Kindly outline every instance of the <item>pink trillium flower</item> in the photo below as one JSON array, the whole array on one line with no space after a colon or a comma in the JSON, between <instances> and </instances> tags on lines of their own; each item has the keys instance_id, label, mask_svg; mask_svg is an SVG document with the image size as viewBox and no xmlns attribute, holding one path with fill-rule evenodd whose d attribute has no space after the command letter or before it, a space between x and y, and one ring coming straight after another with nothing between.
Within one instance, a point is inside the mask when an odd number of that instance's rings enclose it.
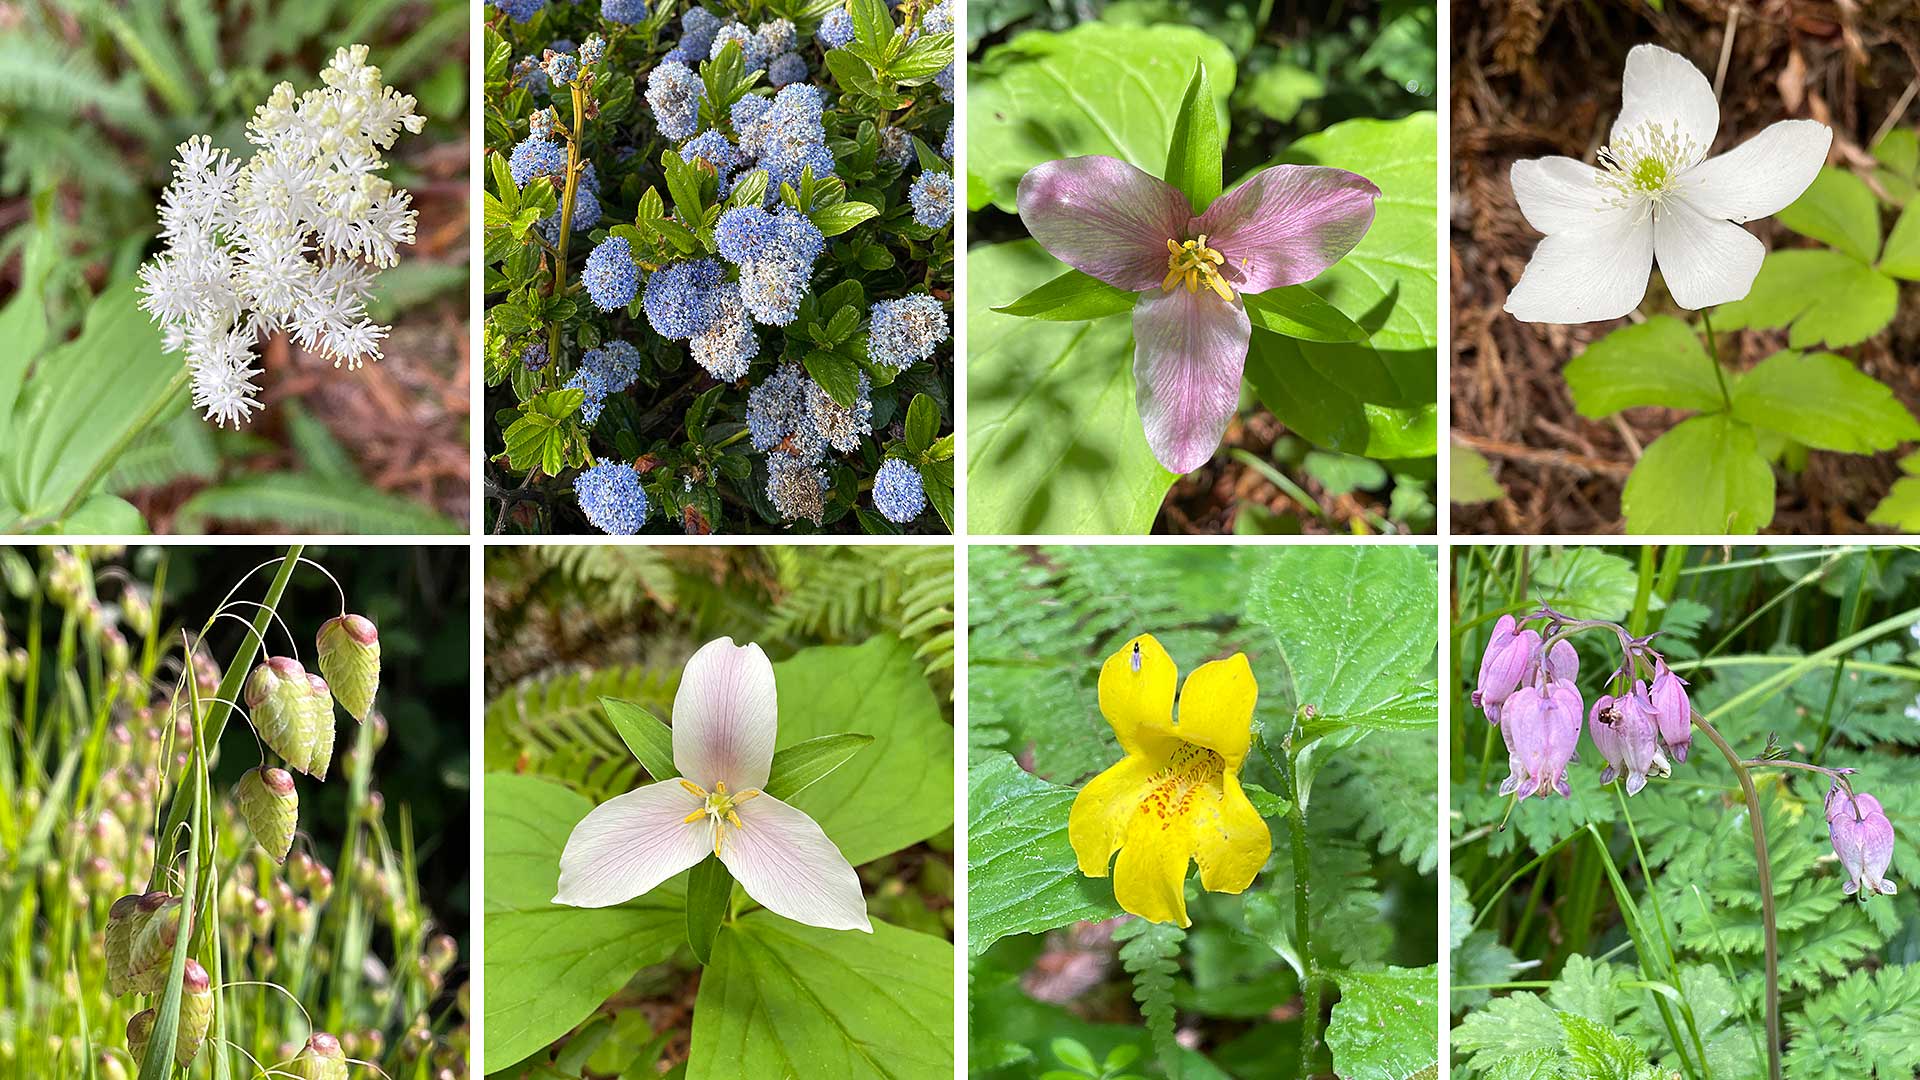
<instances>
[{"instance_id":1,"label":"pink trillium flower","mask_svg":"<svg viewBox=\"0 0 1920 1080\"><path fill-rule=\"evenodd\" d=\"M1627 795L1635 795L1644 788L1649 774L1660 776L1668 775L1668 766L1659 741L1659 733L1645 683L1637 680L1631 691L1620 698L1604 695L1596 701L1589 717L1589 734L1607 765L1599 781L1604 785L1621 775L1626 777L1625 787Z\"/></svg>"},{"instance_id":2,"label":"pink trillium flower","mask_svg":"<svg viewBox=\"0 0 1920 1080\"><path fill-rule=\"evenodd\" d=\"M1035 239L1057 259L1113 287L1140 294L1133 310L1137 407L1151 449L1164 467L1177 474L1193 471L1213 456L1236 409L1252 325L1241 297L1312 280L1352 250L1371 226L1379 188L1362 176L1332 167L1281 165L1265 169L1217 199L1197 218L1185 193L1126 162L1103 155L1044 162L1027 172L1020 182L1016 204L1023 222Z\"/></svg>"},{"instance_id":3,"label":"pink trillium flower","mask_svg":"<svg viewBox=\"0 0 1920 1080\"><path fill-rule=\"evenodd\" d=\"M1843 890L1846 895L1894 894L1898 888L1884 876L1891 860L1895 838L1894 830L1879 801L1872 795L1855 794L1850 797L1837 783L1827 794L1826 807L1832 845L1849 878Z\"/></svg>"},{"instance_id":4,"label":"pink trillium flower","mask_svg":"<svg viewBox=\"0 0 1920 1080\"><path fill-rule=\"evenodd\" d=\"M1571 682L1549 681L1540 685L1521 688L1506 701L1500 726L1509 752L1510 774L1498 790L1501 795L1515 794L1522 800L1537 794L1543 797L1554 791L1565 797L1571 793L1565 774L1576 752L1582 726L1583 702Z\"/></svg>"},{"instance_id":5,"label":"pink trillium flower","mask_svg":"<svg viewBox=\"0 0 1920 1080\"><path fill-rule=\"evenodd\" d=\"M747 894L769 911L801 923L829 929L872 931L859 879L845 857L810 816L762 791L769 775L777 734L777 696L773 668L759 645L736 646L730 637L703 645L687 663L675 698L671 727L674 764L682 776L644 786L597 806L573 829L561 857L556 904L593 908L620 904L648 892L711 855L716 855Z\"/></svg>"}]
</instances>

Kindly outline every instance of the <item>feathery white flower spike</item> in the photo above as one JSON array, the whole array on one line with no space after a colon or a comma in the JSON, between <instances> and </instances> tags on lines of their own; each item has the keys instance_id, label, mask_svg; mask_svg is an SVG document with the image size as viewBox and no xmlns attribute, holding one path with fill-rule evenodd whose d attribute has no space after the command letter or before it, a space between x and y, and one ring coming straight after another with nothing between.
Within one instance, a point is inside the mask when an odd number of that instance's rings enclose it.
<instances>
[{"instance_id":1,"label":"feathery white flower spike","mask_svg":"<svg viewBox=\"0 0 1920 1080\"><path fill-rule=\"evenodd\" d=\"M1706 158L1718 130L1719 106L1706 77L1684 57L1657 46L1642 44L1629 51L1623 82L1622 108L1595 167L1564 156L1515 162L1510 179L1520 208L1532 227L1546 234L1507 300L1504 310L1522 321L1572 324L1621 318L1641 303L1656 259L1676 304L1691 311L1746 297L1765 255L1764 244L1738 224L1775 214L1798 198L1816 178L1831 145L1832 130L1814 120L1780 120L1728 153Z\"/></svg>"},{"instance_id":2,"label":"feathery white flower spike","mask_svg":"<svg viewBox=\"0 0 1920 1080\"><path fill-rule=\"evenodd\" d=\"M777 732L777 698L773 668L758 644L736 646L730 637L707 643L688 661L676 695L671 726L674 763L682 777L645 786L597 806L573 829L561 857L556 904L592 908L616 905L644 894L715 853L751 898L776 915L826 929L872 931L859 879L844 856L809 815L761 791L769 776Z\"/></svg>"}]
</instances>

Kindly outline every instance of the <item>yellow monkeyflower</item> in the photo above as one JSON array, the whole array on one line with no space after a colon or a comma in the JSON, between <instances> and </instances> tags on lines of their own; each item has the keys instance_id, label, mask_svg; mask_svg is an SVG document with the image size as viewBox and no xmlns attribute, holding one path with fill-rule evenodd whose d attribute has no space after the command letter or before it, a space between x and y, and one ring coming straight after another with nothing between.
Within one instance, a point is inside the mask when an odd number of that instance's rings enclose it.
<instances>
[{"instance_id":1,"label":"yellow monkeyflower","mask_svg":"<svg viewBox=\"0 0 1920 1080\"><path fill-rule=\"evenodd\" d=\"M1236 894L1248 888L1272 851L1269 829L1241 789L1238 776L1249 748L1257 685L1244 653L1202 665L1188 676L1180 696L1178 724L1174 720L1175 663L1154 636L1141 634L1104 662L1099 681L1099 704L1127 756L1086 784L1076 798L1069 819L1069 839L1083 874L1103 878L1116 851L1113 873L1115 899L1124 910L1151 921L1189 926L1183 887L1189 862L1198 862L1203 889Z\"/></svg>"}]
</instances>

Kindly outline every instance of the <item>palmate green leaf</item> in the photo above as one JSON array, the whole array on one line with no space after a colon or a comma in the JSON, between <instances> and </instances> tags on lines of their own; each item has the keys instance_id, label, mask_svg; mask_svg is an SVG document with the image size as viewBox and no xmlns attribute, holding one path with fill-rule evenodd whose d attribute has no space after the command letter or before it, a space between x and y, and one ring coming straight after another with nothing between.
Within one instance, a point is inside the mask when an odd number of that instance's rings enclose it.
<instances>
[{"instance_id":1,"label":"palmate green leaf","mask_svg":"<svg viewBox=\"0 0 1920 1080\"><path fill-rule=\"evenodd\" d=\"M1163 176L1167 183L1186 195L1193 214L1202 214L1222 190L1222 150L1226 127L1217 113L1204 59L1194 64L1192 78L1181 101L1169 142Z\"/></svg>"},{"instance_id":2,"label":"palmate green leaf","mask_svg":"<svg viewBox=\"0 0 1920 1080\"><path fill-rule=\"evenodd\" d=\"M1485 457L1466 445L1450 441L1449 499L1456 504L1469 505L1499 500L1505 497L1505 491L1493 477L1490 464Z\"/></svg>"},{"instance_id":3,"label":"palmate green leaf","mask_svg":"<svg viewBox=\"0 0 1920 1080\"><path fill-rule=\"evenodd\" d=\"M1067 269L1031 240L975 248L967 254L971 287L968 298L969 524L976 534L1051 533L1140 534L1147 532L1173 478L1152 455L1135 409L1130 326L1124 317L1074 324L1045 324L993 311Z\"/></svg>"},{"instance_id":4,"label":"palmate green leaf","mask_svg":"<svg viewBox=\"0 0 1920 1080\"><path fill-rule=\"evenodd\" d=\"M1236 66L1230 51L1212 36L1192 27L1169 25L1126 29L1091 20L1064 32L1026 31L991 49L969 71L968 132L969 202L975 209L990 202L1011 213L1016 210L1015 199L1019 178L1041 162L1092 154L1114 156L1156 175L1163 171L1179 104L1198 60L1207 70L1220 130L1226 129L1227 101L1235 85Z\"/></svg>"},{"instance_id":5,"label":"palmate green leaf","mask_svg":"<svg viewBox=\"0 0 1920 1080\"><path fill-rule=\"evenodd\" d=\"M1077 270L1069 270L1010 303L991 309L1002 314L1053 321L1083 321L1130 313L1139 299L1139 294L1124 291Z\"/></svg>"},{"instance_id":6,"label":"palmate green leaf","mask_svg":"<svg viewBox=\"0 0 1920 1080\"><path fill-rule=\"evenodd\" d=\"M1732 415L1757 427L1775 431L1815 449L1867 453L1890 449L1903 441L1920 438L1920 424L1887 386L1856 370L1850 361L1833 353L1776 353L1742 375L1732 390Z\"/></svg>"},{"instance_id":7,"label":"palmate green leaf","mask_svg":"<svg viewBox=\"0 0 1920 1080\"><path fill-rule=\"evenodd\" d=\"M1920 133L1909 127L1896 127L1874 145L1871 152L1878 165L1874 172L1874 180L1896 205L1907 205L1920 191L1915 185L1920 185Z\"/></svg>"},{"instance_id":8,"label":"palmate green leaf","mask_svg":"<svg viewBox=\"0 0 1920 1080\"><path fill-rule=\"evenodd\" d=\"M946 1080L953 1075L954 946L945 940L874 921L872 934L817 929L758 911L722 929L695 1004L687 1080L735 1080L740 1077L831 1077L861 1080Z\"/></svg>"},{"instance_id":9,"label":"palmate green leaf","mask_svg":"<svg viewBox=\"0 0 1920 1080\"><path fill-rule=\"evenodd\" d=\"M1723 535L1755 533L1772 521L1774 502L1774 476L1761 454L1751 427L1722 415L1694 417L1674 427L1651 444L1628 478L1620 502L1630 533Z\"/></svg>"},{"instance_id":10,"label":"palmate green leaf","mask_svg":"<svg viewBox=\"0 0 1920 1080\"><path fill-rule=\"evenodd\" d=\"M1829 245L1870 266L1878 257L1880 248L1879 205L1873 193L1859 177L1852 172L1828 166L1823 167L1812 183L1798 199L1775 215L1782 225Z\"/></svg>"},{"instance_id":11,"label":"palmate green leaf","mask_svg":"<svg viewBox=\"0 0 1920 1080\"><path fill-rule=\"evenodd\" d=\"M1910 206L1900 215L1889 235L1878 268L1884 273L1906 280L1920 280L1920 214Z\"/></svg>"},{"instance_id":12,"label":"palmate green leaf","mask_svg":"<svg viewBox=\"0 0 1920 1080\"><path fill-rule=\"evenodd\" d=\"M1024 771L1010 755L994 752L978 754L968 770L968 949L977 955L1008 934L1042 932L1079 921L1108 919L1120 914L1110 882L1081 876L1067 836L1068 816L1077 791L1047 782Z\"/></svg>"},{"instance_id":13,"label":"palmate green leaf","mask_svg":"<svg viewBox=\"0 0 1920 1080\"><path fill-rule=\"evenodd\" d=\"M1869 524L1886 526L1903 533L1920 532L1920 477L1910 474L1894 482L1887 494L1876 506L1867 519Z\"/></svg>"},{"instance_id":14,"label":"palmate green leaf","mask_svg":"<svg viewBox=\"0 0 1920 1080\"><path fill-rule=\"evenodd\" d=\"M584 797L537 777L495 773L485 777L485 977L488 988L481 1056L490 1068L504 1068L540 1050L581 1022L643 967L666 960L685 939L684 892L678 880L628 904L602 909L563 908L550 902L557 884L559 857L571 830L592 807Z\"/></svg>"},{"instance_id":15,"label":"palmate green leaf","mask_svg":"<svg viewBox=\"0 0 1920 1080\"><path fill-rule=\"evenodd\" d=\"M1691 327L1673 316L1656 315L1639 324L1623 326L1593 343L1567 365L1563 373L1578 410L1584 416L1599 417L1639 405L1714 412L1726 406L1712 360Z\"/></svg>"},{"instance_id":16,"label":"palmate green leaf","mask_svg":"<svg viewBox=\"0 0 1920 1080\"><path fill-rule=\"evenodd\" d=\"M1427 1080L1438 1077L1438 992L1437 967L1413 968L1388 967L1378 970L1339 972L1340 1001L1333 1008L1326 1035L1336 1074L1346 1080Z\"/></svg>"},{"instance_id":17,"label":"palmate green leaf","mask_svg":"<svg viewBox=\"0 0 1920 1080\"><path fill-rule=\"evenodd\" d=\"M1898 306L1898 285L1892 278L1843 252L1824 249L1794 249L1768 253L1747 297L1714 309L1712 317L1716 330L1745 328L1774 329L1791 326L1788 342L1790 348L1803 349L1822 344L1835 348L1860 343L1882 330L1892 321Z\"/></svg>"}]
</instances>

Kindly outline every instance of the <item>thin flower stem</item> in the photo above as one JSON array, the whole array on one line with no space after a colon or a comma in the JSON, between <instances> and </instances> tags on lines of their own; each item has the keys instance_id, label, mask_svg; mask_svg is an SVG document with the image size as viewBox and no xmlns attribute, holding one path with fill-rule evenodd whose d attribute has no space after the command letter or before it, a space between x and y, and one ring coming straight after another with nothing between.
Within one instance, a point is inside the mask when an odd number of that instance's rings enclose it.
<instances>
[{"instance_id":1,"label":"thin flower stem","mask_svg":"<svg viewBox=\"0 0 1920 1080\"><path fill-rule=\"evenodd\" d=\"M1763 813L1749 767L1704 716L1696 710L1692 714L1693 723L1723 755L1737 777L1747 804L1756 859L1764 936L1768 1080L1781 1080L1781 1029L1778 969L1779 961L1775 898L1768 854Z\"/></svg>"},{"instance_id":2,"label":"thin flower stem","mask_svg":"<svg viewBox=\"0 0 1920 1080\"><path fill-rule=\"evenodd\" d=\"M1295 759L1288 748L1283 760L1276 760L1269 749L1266 755L1281 779L1284 796L1292 806L1287 816L1294 881L1294 944L1301 962L1301 988L1303 997L1301 1051L1299 1077L1311 1077L1320 1039L1321 1011L1320 975L1315 969L1311 943L1310 870L1305 821L1305 809L1299 798Z\"/></svg>"},{"instance_id":3,"label":"thin flower stem","mask_svg":"<svg viewBox=\"0 0 1920 1080\"><path fill-rule=\"evenodd\" d=\"M1711 323L1710 310L1701 310L1702 320L1708 342L1709 358L1727 411L1731 411L1732 406L1730 393L1724 377L1724 371L1718 359L1717 343Z\"/></svg>"}]
</instances>

